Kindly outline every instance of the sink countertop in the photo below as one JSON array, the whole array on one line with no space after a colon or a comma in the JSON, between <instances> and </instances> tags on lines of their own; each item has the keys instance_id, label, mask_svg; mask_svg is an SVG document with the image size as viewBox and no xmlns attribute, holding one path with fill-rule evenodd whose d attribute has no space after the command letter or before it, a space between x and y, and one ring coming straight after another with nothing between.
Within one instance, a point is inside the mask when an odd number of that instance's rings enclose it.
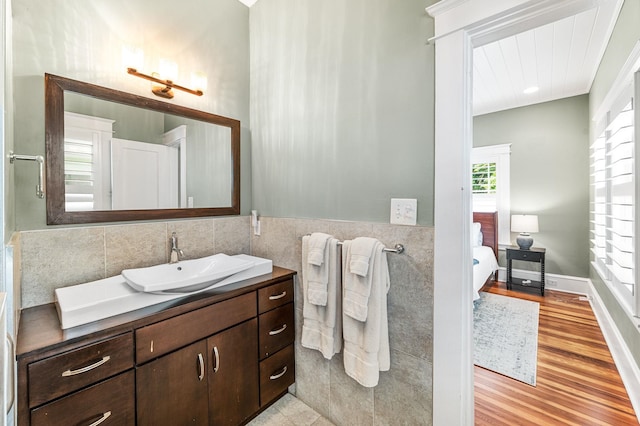
<instances>
[{"instance_id":1,"label":"sink countertop","mask_svg":"<svg viewBox=\"0 0 640 426\"><path fill-rule=\"evenodd\" d=\"M64 330L61 327L54 303L27 308L21 311L16 350L17 360L44 352L55 352L56 348L64 344L65 349L72 349L74 341L79 347L93 342L124 333L149 324L153 323L264 287L287 278L291 278L296 275L295 271L279 267L273 265L273 272L193 295L187 296L101 320Z\"/></svg>"}]
</instances>

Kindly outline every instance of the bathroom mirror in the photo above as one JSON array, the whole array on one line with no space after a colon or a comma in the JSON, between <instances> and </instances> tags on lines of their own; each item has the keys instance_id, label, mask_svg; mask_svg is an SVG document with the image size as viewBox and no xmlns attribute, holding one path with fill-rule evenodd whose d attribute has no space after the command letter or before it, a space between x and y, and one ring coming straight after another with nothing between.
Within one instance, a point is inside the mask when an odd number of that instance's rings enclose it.
<instances>
[{"instance_id":1,"label":"bathroom mirror","mask_svg":"<svg viewBox=\"0 0 640 426\"><path fill-rule=\"evenodd\" d=\"M45 130L47 221L48 225L232 215L240 214L240 122L233 119L45 73Z\"/></svg>"}]
</instances>

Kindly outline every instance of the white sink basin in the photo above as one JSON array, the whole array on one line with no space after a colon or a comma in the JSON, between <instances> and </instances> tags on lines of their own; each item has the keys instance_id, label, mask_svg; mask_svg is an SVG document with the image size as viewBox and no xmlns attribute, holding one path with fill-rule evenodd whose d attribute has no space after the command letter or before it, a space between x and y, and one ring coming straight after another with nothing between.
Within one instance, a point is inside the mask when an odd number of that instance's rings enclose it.
<instances>
[{"instance_id":1,"label":"white sink basin","mask_svg":"<svg viewBox=\"0 0 640 426\"><path fill-rule=\"evenodd\" d=\"M122 276L130 286L139 291L157 293L189 293L204 288L209 287L217 282L237 273L250 268L254 265L252 261L224 254L218 254L198 259L181 261L171 264L164 264L143 268L122 270Z\"/></svg>"},{"instance_id":2,"label":"white sink basin","mask_svg":"<svg viewBox=\"0 0 640 426\"><path fill-rule=\"evenodd\" d=\"M62 329L66 329L172 300L181 298L191 294L208 291L262 275L271 273L273 269L272 260L241 254L232 256L226 256L251 264L250 268L241 271L219 281L206 283L204 287L187 293L183 288L183 292L160 291L153 293L138 291L123 278L122 274L112 277L77 285L55 289L55 301ZM184 265L187 261L174 264L172 266Z\"/></svg>"}]
</instances>

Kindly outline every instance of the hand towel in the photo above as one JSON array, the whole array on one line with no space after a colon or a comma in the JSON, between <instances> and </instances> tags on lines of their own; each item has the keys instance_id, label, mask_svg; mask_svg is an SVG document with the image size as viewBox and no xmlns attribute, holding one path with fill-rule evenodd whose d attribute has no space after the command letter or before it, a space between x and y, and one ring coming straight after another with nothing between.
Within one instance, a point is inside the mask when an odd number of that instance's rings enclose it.
<instances>
[{"instance_id":1,"label":"hand towel","mask_svg":"<svg viewBox=\"0 0 640 426\"><path fill-rule=\"evenodd\" d=\"M346 373L364 387L373 387L378 384L380 371L388 371L390 367L390 357L387 310L387 296L390 286L390 280L387 259L387 255L383 250L384 246L380 243L376 245L374 254L371 259L370 272L372 279L369 298L367 302L368 314L365 322L359 321L348 315L344 310L342 315L344 344L343 349L343 360ZM348 266L351 241L344 241L343 246L343 271ZM344 272L344 283L345 287L348 276L355 274Z\"/></svg>"},{"instance_id":2,"label":"hand towel","mask_svg":"<svg viewBox=\"0 0 640 426\"><path fill-rule=\"evenodd\" d=\"M325 253L326 244L328 240L331 236L327 234L321 233L312 233L309 242L309 252L306 258L309 263L316 266L321 266L325 259L326 251Z\"/></svg>"},{"instance_id":3,"label":"hand towel","mask_svg":"<svg viewBox=\"0 0 640 426\"><path fill-rule=\"evenodd\" d=\"M341 305L342 301L341 268L338 252L338 240L332 237L326 242L329 254L324 260L328 268L327 299L326 306L320 306L309 302L309 284L306 278L312 265L305 261L308 254L308 242L310 237L304 236L302 246L303 317L302 336L301 341L302 347L319 350L326 359L331 359L335 353L341 352L342 344L342 322Z\"/></svg>"},{"instance_id":4,"label":"hand towel","mask_svg":"<svg viewBox=\"0 0 640 426\"><path fill-rule=\"evenodd\" d=\"M306 256L303 256L303 263L305 263L304 259L307 259L307 266L308 298L310 303L321 306L326 306L328 294L327 287L329 276L329 264L328 260L329 252L329 246L328 241L332 238L330 235L321 233L313 233L307 240L308 252Z\"/></svg>"},{"instance_id":5,"label":"hand towel","mask_svg":"<svg viewBox=\"0 0 640 426\"><path fill-rule=\"evenodd\" d=\"M369 267L369 262L372 255L374 246L379 241L375 239L367 237L358 237L353 240L351 246L351 257L349 265L349 271L362 277L366 277Z\"/></svg>"},{"instance_id":6,"label":"hand towel","mask_svg":"<svg viewBox=\"0 0 640 426\"><path fill-rule=\"evenodd\" d=\"M373 274L366 271L373 271L369 264L376 251L381 250L385 247L377 239L362 237L357 238L350 242L347 247L343 247L343 259L345 253L347 256L347 261L343 268L346 272L344 276L344 291L343 310L345 314L359 321L366 321L368 309L367 307L371 289ZM366 263L365 274L361 275L363 263ZM359 259L355 261L356 268L353 267L354 263L354 258Z\"/></svg>"}]
</instances>

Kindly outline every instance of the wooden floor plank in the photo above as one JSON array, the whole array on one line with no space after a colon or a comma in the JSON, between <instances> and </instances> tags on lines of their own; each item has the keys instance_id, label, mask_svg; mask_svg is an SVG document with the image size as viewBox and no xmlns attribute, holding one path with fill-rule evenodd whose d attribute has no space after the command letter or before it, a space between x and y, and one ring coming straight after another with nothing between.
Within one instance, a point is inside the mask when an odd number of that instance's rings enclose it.
<instances>
[{"instance_id":1,"label":"wooden floor plank","mask_svg":"<svg viewBox=\"0 0 640 426\"><path fill-rule=\"evenodd\" d=\"M638 425L637 419L619 374L588 301L580 299L578 295L546 290L544 296L506 289L504 282L489 282L483 290L493 293L533 301L540 302L537 373L537 386L534 387L480 367L475 366L475 425L589 425L615 426Z\"/></svg>"}]
</instances>

